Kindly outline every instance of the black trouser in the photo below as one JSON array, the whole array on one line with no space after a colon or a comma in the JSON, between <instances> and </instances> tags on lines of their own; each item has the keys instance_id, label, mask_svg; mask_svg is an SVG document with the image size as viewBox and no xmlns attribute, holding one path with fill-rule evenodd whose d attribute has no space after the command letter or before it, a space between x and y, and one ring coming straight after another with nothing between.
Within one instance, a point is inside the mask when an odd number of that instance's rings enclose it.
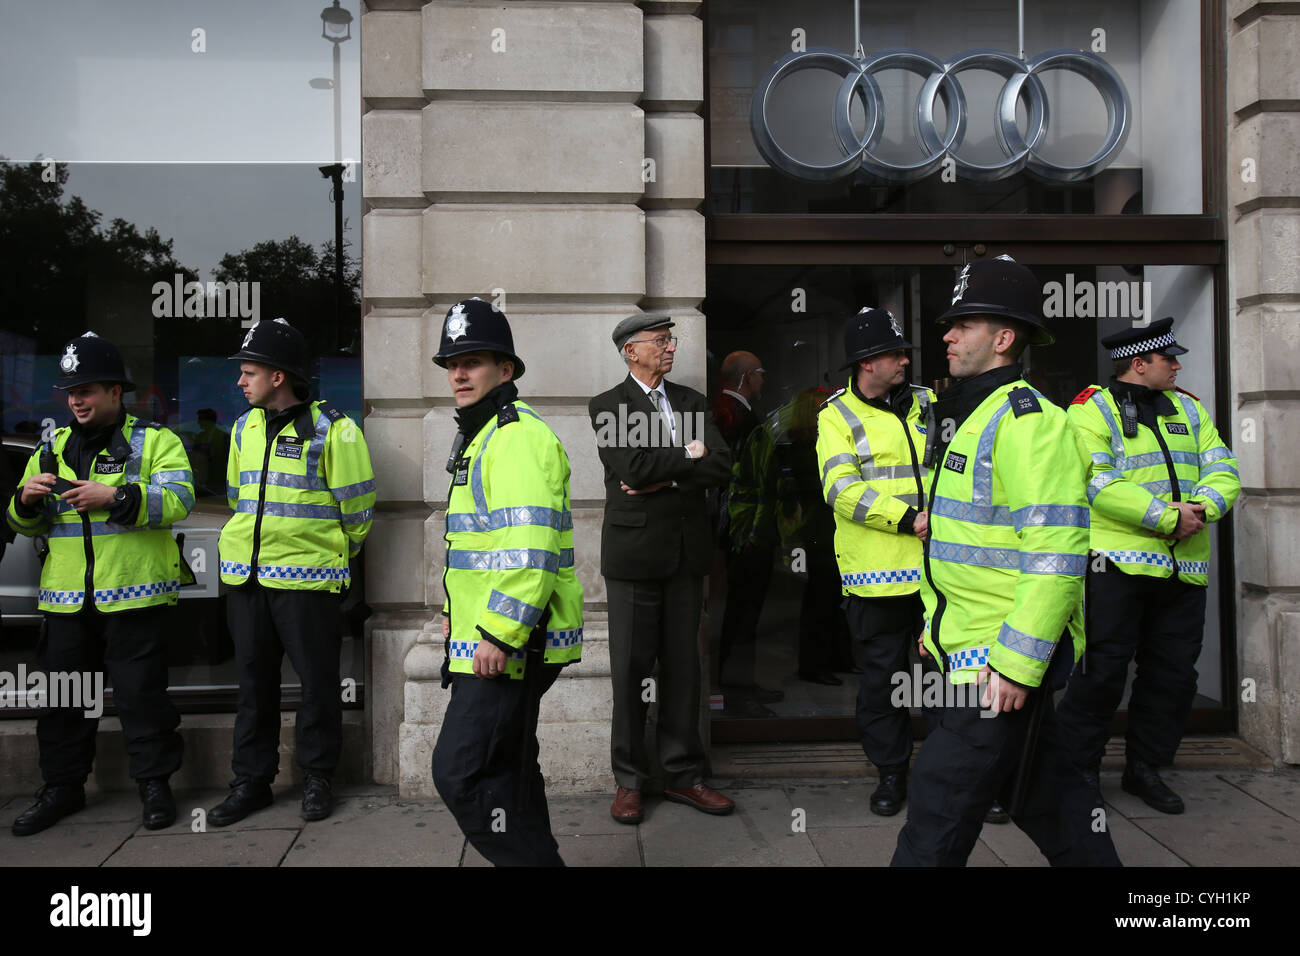
<instances>
[{"instance_id":1,"label":"black trouser","mask_svg":"<svg viewBox=\"0 0 1300 956\"><path fill-rule=\"evenodd\" d=\"M269 783L277 776L279 761L281 664L286 653L301 682L302 701L296 716L295 741L297 762L304 770L330 777L339 762L342 744L342 698L339 663L342 635L339 596L333 592L266 588L252 583L228 592L227 616L234 645L239 684L232 764L235 785L252 782Z\"/></svg>"},{"instance_id":2,"label":"black trouser","mask_svg":"<svg viewBox=\"0 0 1300 956\"><path fill-rule=\"evenodd\" d=\"M700 733L700 659L698 631L702 597L702 578L690 572L683 562L672 576L663 579L629 580L606 578L609 622L609 647L613 704L611 728L611 764L618 785L631 789L642 789L652 772L644 738L650 697L658 699L658 747L666 788L688 788L703 780L706 757ZM658 682L648 684L658 663Z\"/></svg>"},{"instance_id":3,"label":"black trouser","mask_svg":"<svg viewBox=\"0 0 1300 956\"><path fill-rule=\"evenodd\" d=\"M1053 866L1120 866L1101 808L1095 807L1088 785L1067 758L1050 699L1037 701L1040 690L1033 690L1023 709L990 717L986 708L956 705L941 707L912 769L908 819L900 835L891 866L964 866L981 831L985 815L994 800L1013 810L1013 791L1034 706L1044 707L1023 805L1011 818L1030 837ZM957 701L969 700L967 687L960 686Z\"/></svg>"},{"instance_id":4,"label":"black trouser","mask_svg":"<svg viewBox=\"0 0 1300 956\"><path fill-rule=\"evenodd\" d=\"M1197 688L1196 662L1202 645L1207 589L1179 581L1176 577L1163 579L1123 572L1107 559L1102 572L1089 571L1087 578L1087 646L1082 666L1075 669L1059 712L1072 760L1079 768L1095 770L1099 767L1114 715L1124 692L1130 662L1136 657L1137 671L1128 708L1127 753L1155 766L1172 764Z\"/></svg>"},{"instance_id":5,"label":"black trouser","mask_svg":"<svg viewBox=\"0 0 1300 956\"><path fill-rule=\"evenodd\" d=\"M452 692L432 758L432 771L436 788L473 847L496 866L563 866L552 834L543 778L538 762L537 709L530 701L527 681L501 678L483 680L467 674L454 674ZM544 666L534 693L540 698L553 684L561 667Z\"/></svg>"},{"instance_id":6,"label":"black trouser","mask_svg":"<svg viewBox=\"0 0 1300 956\"><path fill-rule=\"evenodd\" d=\"M175 608L166 605L108 613L85 610L75 614L47 614L37 653L37 665L42 671L86 674L106 671L112 684L114 703L122 726L131 777L137 781L170 776L182 765L183 741L177 730L180 717L167 692L166 644L175 621ZM84 708L43 709L36 720L42 777L48 785L83 785L93 766L98 717L84 717Z\"/></svg>"},{"instance_id":7,"label":"black trouser","mask_svg":"<svg viewBox=\"0 0 1300 956\"><path fill-rule=\"evenodd\" d=\"M773 548L753 546L727 553L727 595L721 630L718 655L719 683L745 687L755 684L757 629L766 592L771 581L774 552ZM727 679L726 666L734 651L732 680Z\"/></svg>"},{"instance_id":8,"label":"black trouser","mask_svg":"<svg viewBox=\"0 0 1300 956\"><path fill-rule=\"evenodd\" d=\"M922 628L923 606L919 593L909 595L871 598L850 595L844 603L850 632L861 653L862 674L856 705L856 717L863 749L869 760L879 769L906 765L910 759L912 746L911 717L907 706L897 707L892 702L896 685L894 675L903 673L912 681L909 665L909 652Z\"/></svg>"}]
</instances>

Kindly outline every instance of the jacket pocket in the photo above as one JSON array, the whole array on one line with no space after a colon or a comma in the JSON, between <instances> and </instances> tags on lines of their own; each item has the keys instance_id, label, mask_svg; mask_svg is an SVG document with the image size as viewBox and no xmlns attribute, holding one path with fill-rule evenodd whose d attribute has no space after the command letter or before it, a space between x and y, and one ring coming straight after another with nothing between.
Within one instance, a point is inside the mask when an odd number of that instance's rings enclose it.
<instances>
[{"instance_id":1,"label":"jacket pocket","mask_svg":"<svg viewBox=\"0 0 1300 956\"><path fill-rule=\"evenodd\" d=\"M610 525L633 527L645 527L647 520L646 512L615 511L606 511L606 518Z\"/></svg>"}]
</instances>

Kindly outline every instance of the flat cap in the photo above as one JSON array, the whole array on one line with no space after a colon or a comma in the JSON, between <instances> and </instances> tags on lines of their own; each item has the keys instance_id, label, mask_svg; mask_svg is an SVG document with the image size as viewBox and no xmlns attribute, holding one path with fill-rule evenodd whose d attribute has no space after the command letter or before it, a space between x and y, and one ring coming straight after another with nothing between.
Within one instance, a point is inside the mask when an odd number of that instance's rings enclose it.
<instances>
[{"instance_id":1,"label":"flat cap","mask_svg":"<svg viewBox=\"0 0 1300 956\"><path fill-rule=\"evenodd\" d=\"M674 323L668 314L660 313L639 313L621 320L615 328L611 337L617 349L621 351L626 343L637 333L648 329L664 327L672 327Z\"/></svg>"}]
</instances>

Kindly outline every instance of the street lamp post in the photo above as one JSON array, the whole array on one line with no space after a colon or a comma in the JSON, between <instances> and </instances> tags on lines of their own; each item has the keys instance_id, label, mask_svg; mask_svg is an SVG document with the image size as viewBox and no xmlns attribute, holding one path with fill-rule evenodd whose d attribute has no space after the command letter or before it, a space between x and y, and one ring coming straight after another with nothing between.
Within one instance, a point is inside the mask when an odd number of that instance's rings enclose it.
<instances>
[{"instance_id":1,"label":"street lamp post","mask_svg":"<svg viewBox=\"0 0 1300 956\"><path fill-rule=\"evenodd\" d=\"M343 217L342 213L343 193L342 177L343 173L341 138L342 134L341 113L341 80L340 45L351 37L350 26L353 18L351 12L340 7L340 0L333 0L332 5L321 12L322 37L330 42L332 47L333 82L334 164L320 168L324 177L332 179L332 197L335 207L335 252L334 273L336 313L333 341L336 350L343 319L343 258L342 247Z\"/></svg>"}]
</instances>

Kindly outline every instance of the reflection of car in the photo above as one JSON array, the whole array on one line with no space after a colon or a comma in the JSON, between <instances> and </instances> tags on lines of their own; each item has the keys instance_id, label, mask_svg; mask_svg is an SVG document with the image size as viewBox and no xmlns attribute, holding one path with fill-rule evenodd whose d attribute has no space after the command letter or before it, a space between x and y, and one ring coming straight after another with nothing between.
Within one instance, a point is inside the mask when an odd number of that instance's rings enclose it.
<instances>
[{"instance_id":1,"label":"reflection of car","mask_svg":"<svg viewBox=\"0 0 1300 956\"><path fill-rule=\"evenodd\" d=\"M216 598L220 590L218 544L220 532L231 513L224 499L208 498L199 501L186 519L171 526L174 537L184 536L184 556L194 573L196 584L180 590L181 599ZM30 538L20 535L8 547L0 564L0 611L6 624L38 624L37 595L41 567L37 549L44 545L44 537ZM4 451L16 481L21 477L37 444L36 436L4 435L3 440Z\"/></svg>"}]
</instances>

